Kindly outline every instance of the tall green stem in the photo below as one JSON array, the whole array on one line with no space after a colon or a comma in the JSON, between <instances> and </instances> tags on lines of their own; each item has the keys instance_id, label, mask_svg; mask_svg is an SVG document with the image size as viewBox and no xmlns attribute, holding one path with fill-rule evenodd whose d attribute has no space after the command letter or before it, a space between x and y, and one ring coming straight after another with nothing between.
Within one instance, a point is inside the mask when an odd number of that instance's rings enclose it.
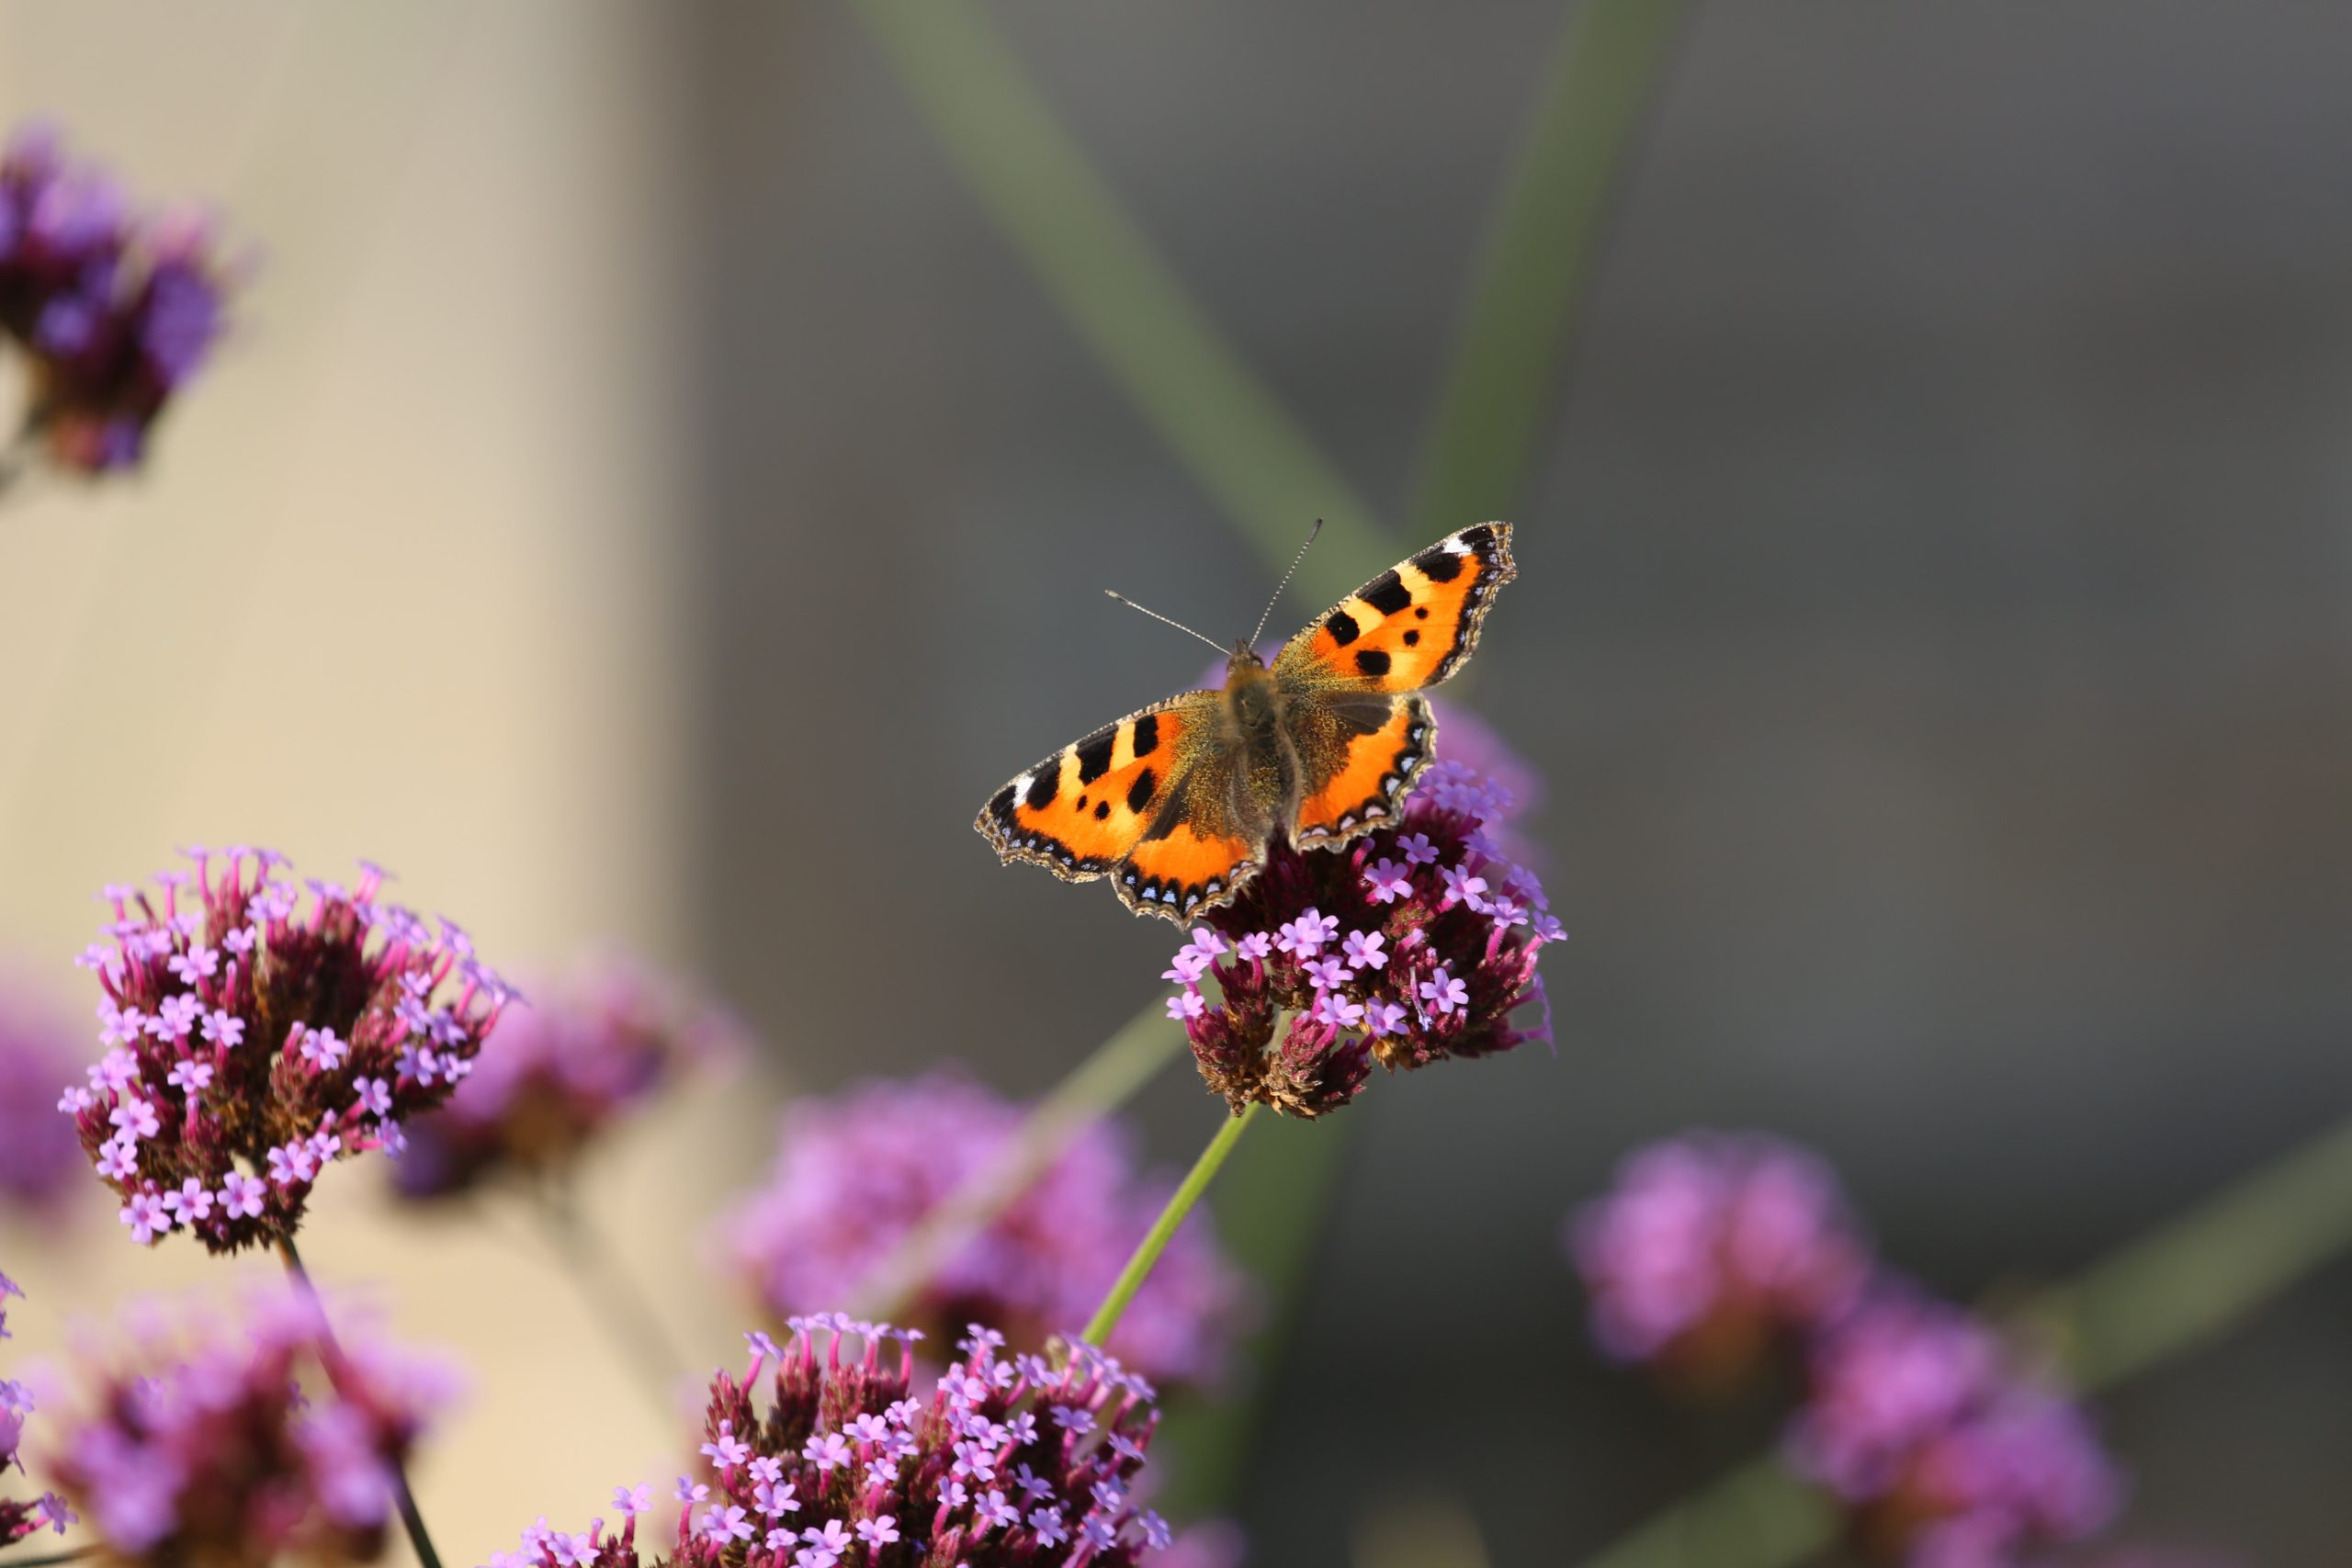
<instances>
[{"instance_id":1,"label":"tall green stem","mask_svg":"<svg viewBox=\"0 0 2352 1568\"><path fill-rule=\"evenodd\" d=\"M1308 596L1336 601L1394 558L1372 511L1182 284L1049 107L982 7L964 0L865 0L855 6L965 184L1101 364L1216 504L1226 511L1277 571L1284 567L1314 518L1327 521L1320 547L1301 568L1299 584Z\"/></svg>"},{"instance_id":2,"label":"tall green stem","mask_svg":"<svg viewBox=\"0 0 2352 1568\"><path fill-rule=\"evenodd\" d=\"M289 1236L279 1239L278 1249L290 1278L313 1308L320 1329L320 1351L331 1382L344 1398L356 1400L356 1393L349 1387L349 1363L332 1328L322 1302ZM396 1459L390 1468L394 1500L406 1533L423 1568L443 1568L418 1506L403 1465Z\"/></svg>"},{"instance_id":3,"label":"tall green stem","mask_svg":"<svg viewBox=\"0 0 2352 1568\"><path fill-rule=\"evenodd\" d=\"M1261 1109L1253 1102L1238 1115L1228 1115L1135 1251L1104 1300L1081 1334L1085 1340L1098 1347L1104 1346L1134 1298L1181 1225L1204 1192L1246 1127Z\"/></svg>"},{"instance_id":4,"label":"tall green stem","mask_svg":"<svg viewBox=\"0 0 2352 1568\"><path fill-rule=\"evenodd\" d=\"M1586 285L1631 139L1654 92L1685 0L1588 0L1577 7L1546 73L1518 159L1490 222L1453 359L1438 402L1412 517L1416 540L1487 517L1510 516L1521 497L1580 292Z\"/></svg>"}]
</instances>

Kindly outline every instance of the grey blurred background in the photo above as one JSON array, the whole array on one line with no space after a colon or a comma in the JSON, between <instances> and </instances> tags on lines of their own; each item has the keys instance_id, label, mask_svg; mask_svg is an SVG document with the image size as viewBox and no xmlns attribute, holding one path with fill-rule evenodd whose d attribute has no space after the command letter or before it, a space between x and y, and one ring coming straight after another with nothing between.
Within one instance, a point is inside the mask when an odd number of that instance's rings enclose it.
<instances>
[{"instance_id":1,"label":"grey blurred background","mask_svg":"<svg viewBox=\"0 0 2352 1568\"><path fill-rule=\"evenodd\" d=\"M1331 1220L1246 1474L1256 1562L1338 1563L1361 1520L1400 1494L1458 1499L1499 1564L1569 1562L1743 1452L1742 1434L1668 1404L1588 1354L1555 1227L1631 1144L1694 1123L1768 1126L1819 1145L1840 1167L1894 1258L1963 1298L2063 1272L2344 1112L2352 1082L2352 12L2113 3L1711 6L1690 19L1632 157L1518 521L1522 577L1493 616L1470 696L1549 776L1550 886L1574 940L1547 956L1560 1050L1376 1083L1360 1104ZM1126 403L960 184L858 23L831 7L698 11L684 73L693 276L702 716L695 898L718 973L827 1079L966 1054L1010 1086L1041 1089L1150 995L1170 936L1091 888L997 865L967 822L1001 779L1088 728L1195 680L1202 650L1101 599L1114 585L1218 637L1247 626L1272 576ZM1378 510L1402 513L1482 229L1565 14L1554 4L1046 5L993 6L1050 100L1212 313ZM2107 1427L2140 1477L2126 1538L2196 1542L2270 1564L2339 1562L2352 1527L2352 1269L2335 1268L2228 1345L2105 1400ZM1186 1158L1213 1109L1180 1072L1145 1101L1157 1147Z\"/></svg>"}]
</instances>

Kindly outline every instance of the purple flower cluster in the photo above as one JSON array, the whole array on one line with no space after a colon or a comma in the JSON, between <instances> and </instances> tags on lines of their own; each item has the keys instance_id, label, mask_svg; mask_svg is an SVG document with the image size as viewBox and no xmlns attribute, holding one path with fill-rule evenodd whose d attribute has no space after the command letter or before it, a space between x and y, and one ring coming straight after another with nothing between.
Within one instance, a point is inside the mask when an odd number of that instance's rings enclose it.
<instances>
[{"instance_id":1,"label":"purple flower cluster","mask_svg":"<svg viewBox=\"0 0 2352 1568\"><path fill-rule=\"evenodd\" d=\"M1906 1553L1915 1568L1965 1568L2013 1562L2030 1548L2086 1538L2108 1523L2120 1505L2123 1483L2080 1409L2025 1365L1989 1326L1970 1314L1890 1281L1820 1335L1810 1356L1810 1396L1790 1429L1789 1452L1797 1470L1831 1490L1853 1513L1855 1532L1863 1541Z\"/></svg>"},{"instance_id":2,"label":"purple flower cluster","mask_svg":"<svg viewBox=\"0 0 2352 1568\"><path fill-rule=\"evenodd\" d=\"M83 1162L74 1130L54 1112L58 1085L79 1069L85 1054L75 1047L74 1027L46 1005L48 999L0 971L0 1210L46 1221L58 1217L69 1194L79 1190Z\"/></svg>"},{"instance_id":3,"label":"purple flower cluster","mask_svg":"<svg viewBox=\"0 0 2352 1568\"><path fill-rule=\"evenodd\" d=\"M1487 830L1509 818L1514 804L1509 790L1458 761L1439 760L1423 772L1398 820L1329 850L1270 846L1266 865L1232 903L1209 912L1165 975L1181 988L1167 1003L1170 1016L1183 1023L1206 1084L1238 1112L1254 1100L1284 1114L1311 1119L1339 1108L1362 1090L1374 1061L1392 1070L1495 1054L1551 1034L1537 960L1542 947L1565 936L1533 873L1510 860ZM1515 1025L1513 1016L1526 1008L1541 1010L1527 1028ZM1212 1003L1201 985L1213 976L1221 999Z\"/></svg>"},{"instance_id":4,"label":"purple flower cluster","mask_svg":"<svg viewBox=\"0 0 2352 1568\"><path fill-rule=\"evenodd\" d=\"M404 1123L408 1146L390 1166L396 1191L409 1200L430 1200L459 1194L502 1176L551 1183L565 1180L590 1146L688 1070L733 1057L741 1040L733 1022L635 962L610 960L588 966L502 1023L497 1045L440 1108Z\"/></svg>"},{"instance_id":5,"label":"purple flower cluster","mask_svg":"<svg viewBox=\"0 0 2352 1568\"><path fill-rule=\"evenodd\" d=\"M1059 1365L1028 1353L1001 1359L1002 1336L974 1325L927 1400L912 1396L915 1332L826 1314L794 1321L786 1346L755 1332L746 1377L714 1376L704 1426L707 1483L681 1476L674 1495L683 1507L669 1563L685 1568L1128 1568L1172 1539L1167 1523L1132 1501L1158 1417L1150 1386L1089 1346L1075 1344ZM496 1555L490 1568L636 1568L636 1520L652 1503L650 1487L616 1489L622 1529L607 1535L601 1518L580 1535L537 1527L525 1533L521 1552ZM763 1370L773 1365L767 1409L753 1399Z\"/></svg>"},{"instance_id":6,"label":"purple flower cluster","mask_svg":"<svg viewBox=\"0 0 2352 1568\"><path fill-rule=\"evenodd\" d=\"M1023 1110L956 1073L942 1070L910 1082L875 1081L787 1109L770 1179L726 1221L726 1244L738 1269L779 1321L823 1301L854 1299L923 1218L1008 1154L1024 1121ZM947 1258L914 1298L907 1315L936 1334L971 1319L994 1323L1029 1341L1090 1314L1163 1205L1170 1186L1138 1177L1128 1138L1115 1123L1099 1121L1077 1134L1058 1158L969 1243ZM1214 1378L1245 1320L1248 1293L1201 1215L1180 1230L1112 1337L1109 1348L1148 1375L1172 1383Z\"/></svg>"},{"instance_id":7,"label":"purple flower cluster","mask_svg":"<svg viewBox=\"0 0 2352 1568\"><path fill-rule=\"evenodd\" d=\"M1871 1261L1829 1168L1812 1154L1767 1136L1698 1134L1638 1150L1622 1164L1612 1191L1572 1216L1566 1241L1592 1297L1594 1331L1603 1349L1616 1359L1652 1361L1693 1382L1711 1382L1737 1377L1786 1336L1805 1334L1851 1303L1867 1280Z\"/></svg>"},{"instance_id":8,"label":"purple flower cluster","mask_svg":"<svg viewBox=\"0 0 2352 1568\"><path fill-rule=\"evenodd\" d=\"M100 1175L123 1201L120 1220L141 1245L183 1228L217 1254L277 1242L295 1234L312 1187L326 1165L373 1148L399 1148L401 1120L442 1104L466 1075L511 995L494 973L476 962L467 935L445 919L436 931L405 908L379 900L383 872L367 864L356 889L311 879L309 903L286 877L284 856L239 847L222 853L189 849L195 871L159 874L160 899L125 886L105 890L115 917L78 962L96 973L105 993L96 1009L107 1053L62 1100Z\"/></svg>"},{"instance_id":9,"label":"purple flower cluster","mask_svg":"<svg viewBox=\"0 0 2352 1568\"><path fill-rule=\"evenodd\" d=\"M379 1556L387 1539L393 1478L432 1416L448 1402L454 1388L443 1369L345 1333L333 1355L332 1393L304 1387L303 1373L322 1351L324 1323L312 1300L288 1290L258 1298L241 1324L205 1324L188 1318L172 1337L152 1336L124 1365L105 1374L82 1413L64 1416L52 1470L68 1495L84 1507L114 1560L150 1563L266 1562L295 1554L315 1562L368 1562Z\"/></svg>"},{"instance_id":10,"label":"purple flower cluster","mask_svg":"<svg viewBox=\"0 0 2352 1568\"><path fill-rule=\"evenodd\" d=\"M51 1492L27 1501L0 1495L0 1545L9 1544L30 1535L46 1523L61 1534L78 1518L62 1498ZM0 1378L0 1476L13 1466L22 1473L24 1467L18 1452L26 1419L34 1410L33 1397L22 1383ZM6 1303L10 1297L21 1297L22 1291L4 1274L0 1274L0 1340L10 1337L6 1328Z\"/></svg>"},{"instance_id":11,"label":"purple flower cluster","mask_svg":"<svg viewBox=\"0 0 2352 1568\"><path fill-rule=\"evenodd\" d=\"M1792 1350L1804 1364L1806 1393L1787 1433L1790 1463L1839 1499L1857 1540L1878 1557L1906 1560L1912 1568L2001 1568L2048 1544L2084 1539L2103 1526L2117 1507L2123 1483L2080 1409L1985 1322L1879 1269L1826 1166L1810 1154L1767 1136L1696 1134L1639 1150L1622 1164L1616 1189L1571 1217L1567 1244L1593 1297L1595 1334L1609 1354L1705 1382L1725 1382L1775 1351Z\"/></svg>"},{"instance_id":12,"label":"purple flower cluster","mask_svg":"<svg viewBox=\"0 0 2352 1568\"><path fill-rule=\"evenodd\" d=\"M118 185L103 172L66 163L51 130L32 127L18 132L0 156L0 330L28 355L32 378L25 434L40 437L52 462L69 470L95 473L134 467L143 455L149 431L171 399L199 371L222 330L232 277L205 221L183 212L142 222L134 218Z\"/></svg>"}]
</instances>

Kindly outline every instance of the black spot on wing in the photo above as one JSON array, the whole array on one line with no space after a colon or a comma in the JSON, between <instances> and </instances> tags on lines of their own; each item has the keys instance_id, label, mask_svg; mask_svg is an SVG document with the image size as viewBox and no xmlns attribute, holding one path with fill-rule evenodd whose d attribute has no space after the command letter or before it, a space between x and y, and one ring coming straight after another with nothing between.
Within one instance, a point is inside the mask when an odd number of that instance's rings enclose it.
<instances>
[{"instance_id":1,"label":"black spot on wing","mask_svg":"<svg viewBox=\"0 0 2352 1568\"><path fill-rule=\"evenodd\" d=\"M1033 779L1025 796L1026 803L1032 810L1042 809L1052 803L1057 793L1059 770L1057 758L1054 762L1042 767Z\"/></svg>"},{"instance_id":2,"label":"black spot on wing","mask_svg":"<svg viewBox=\"0 0 2352 1568\"><path fill-rule=\"evenodd\" d=\"M1009 823L1014 820L1013 816L1014 807L1018 794L1012 785L1008 784L990 800L988 810L998 821Z\"/></svg>"},{"instance_id":3,"label":"black spot on wing","mask_svg":"<svg viewBox=\"0 0 2352 1568\"><path fill-rule=\"evenodd\" d=\"M1159 741L1159 720L1156 715L1147 714L1135 720L1133 732L1132 753L1135 758L1140 759L1152 753L1157 748Z\"/></svg>"},{"instance_id":4,"label":"black spot on wing","mask_svg":"<svg viewBox=\"0 0 2352 1568\"><path fill-rule=\"evenodd\" d=\"M1392 615L1409 606L1412 601L1411 591L1405 587L1396 570L1391 570L1365 588L1358 596L1384 615Z\"/></svg>"},{"instance_id":5,"label":"black spot on wing","mask_svg":"<svg viewBox=\"0 0 2352 1568\"><path fill-rule=\"evenodd\" d=\"M1084 784L1091 784L1109 771L1117 731L1114 726L1078 746L1079 781Z\"/></svg>"},{"instance_id":6,"label":"black spot on wing","mask_svg":"<svg viewBox=\"0 0 2352 1568\"><path fill-rule=\"evenodd\" d=\"M1450 582L1461 574L1466 557L1456 554L1438 545L1412 558L1410 564L1434 582Z\"/></svg>"},{"instance_id":7,"label":"black spot on wing","mask_svg":"<svg viewBox=\"0 0 2352 1568\"><path fill-rule=\"evenodd\" d=\"M1156 789L1157 781L1153 771L1147 766L1136 779L1126 797L1127 809L1139 816L1152 799Z\"/></svg>"},{"instance_id":8,"label":"black spot on wing","mask_svg":"<svg viewBox=\"0 0 2352 1568\"><path fill-rule=\"evenodd\" d=\"M1419 639L1420 635L1418 629L1408 629L1402 634L1402 642L1408 647L1416 646Z\"/></svg>"},{"instance_id":9,"label":"black spot on wing","mask_svg":"<svg viewBox=\"0 0 2352 1568\"><path fill-rule=\"evenodd\" d=\"M1098 820L1107 819L1111 807L1111 804L1108 800L1096 803L1093 808L1093 816Z\"/></svg>"},{"instance_id":10,"label":"black spot on wing","mask_svg":"<svg viewBox=\"0 0 2352 1568\"><path fill-rule=\"evenodd\" d=\"M1338 645L1344 647L1355 641L1360 634L1360 629L1355 620L1343 610L1335 610L1327 620L1326 626Z\"/></svg>"},{"instance_id":11,"label":"black spot on wing","mask_svg":"<svg viewBox=\"0 0 2352 1568\"><path fill-rule=\"evenodd\" d=\"M1369 677L1385 676L1391 667L1391 656L1385 651L1367 649L1355 654L1355 661L1361 672Z\"/></svg>"}]
</instances>

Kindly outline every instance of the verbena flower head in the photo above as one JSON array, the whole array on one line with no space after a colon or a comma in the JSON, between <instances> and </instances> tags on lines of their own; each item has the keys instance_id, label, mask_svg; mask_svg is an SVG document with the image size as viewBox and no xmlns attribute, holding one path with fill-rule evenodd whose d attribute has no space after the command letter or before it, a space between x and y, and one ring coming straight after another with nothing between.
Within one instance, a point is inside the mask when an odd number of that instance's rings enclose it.
<instances>
[{"instance_id":1,"label":"verbena flower head","mask_svg":"<svg viewBox=\"0 0 2352 1568\"><path fill-rule=\"evenodd\" d=\"M318 1359L324 1324L313 1301L284 1290L258 1297L236 1322L180 1315L170 1329L152 1328L130 1354L102 1371L81 1409L61 1413L51 1471L118 1560L147 1563L267 1562L296 1554L313 1562L368 1562L381 1554L390 1521L391 1480L431 1419L451 1398L453 1382L445 1369L396 1351L340 1323L341 1359L331 1383Z\"/></svg>"},{"instance_id":2,"label":"verbena flower head","mask_svg":"<svg viewBox=\"0 0 2352 1568\"><path fill-rule=\"evenodd\" d=\"M26 1500L0 1495L0 1546L15 1542L48 1525L61 1534L78 1518L62 1498L51 1492ZM0 1477L12 1468L22 1473L24 1467L19 1452L27 1419L36 1408L33 1396L23 1383L0 1377ZM12 1297L22 1297L22 1291L4 1274L0 1274L0 1341L10 1337L6 1328L7 1302Z\"/></svg>"},{"instance_id":3,"label":"verbena flower head","mask_svg":"<svg viewBox=\"0 0 2352 1568\"><path fill-rule=\"evenodd\" d=\"M1620 1359L1649 1361L1700 1381L1715 1382L1745 1371L1785 1336L1806 1336L1852 1302L1866 1281L1871 1259L1828 1168L1812 1154L1762 1134L1725 1135L1701 1133L1637 1149L1622 1163L1613 1190L1575 1214L1568 1226L1568 1247L1592 1296L1594 1332L1604 1351Z\"/></svg>"},{"instance_id":4,"label":"verbena flower head","mask_svg":"<svg viewBox=\"0 0 2352 1568\"><path fill-rule=\"evenodd\" d=\"M784 1347L753 1333L749 1370L740 1382L722 1371L714 1376L704 1427L707 1483L682 1476L674 1495L684 1505L672 1551L653 1561L695 1568L1126 1568L1171 1540L1167 1524L1132 1501L1158 1419L1150 1386L1089 1346L1076 1344L1058 1366L1033 1354L1002 1358L1003 1337L975 1325L929 1390L916 1389L911 1332L822 1314L795 1322ZM595 1519L582 1535L537 1527L524 1533L521 1551L494 1556L491 1568L634 1568L641 1560L636 1527L651 1488L616 1490L617 1532Z\"/></svg>"},{"instance_id":5,"label":"verbena flower head","mask_svg":"<svg viewBox=\"0 0 2352 1568\"><path fill-rule=\"evenodd\" d=\"M1331 850L1270 846L1266 865L1233 902L1209 912L1166 974L1179 987L1167 1007L1184 1025L1204 1080L1238 1112L1253 1100L1285 1114L1312 1119L1340 1107L1362 1090L1374 1061L1392 1071L1501 1053L1532 1039L1550 1040L1549 1014L1536 962L1542 947L1565 936L1533 873L1508 858L1487 829L1510 814L1510 792L1458 761L1438 760L1422 773L1398 820ZM1276 1027L1286 1011L1291 1020L1277 1042ZM1215 979L1219 1000L1203 988Z\"/></svg>"},{"instance_id":6,"label":"verbena flower head","mask_svg":"<svg viewBox=\"0 0 2352 1568\"><path fill-rule=\"evenodd\" d=\"M307 897L286 876L288 862L272 852L188 850L193 871L162 873L156 895L119 886L102 895L114 910L105 936L77 961L96 972L104 994L96 1009L107 1054L62 1100L99 1174L122 1200L121 1221L141 1245L184 1229L217 1254L291 1237L323 1168L369 1149L399 1147L401 1121L442 1104L466 1075L511 995L493 972L476 962L466 933L445 919L436 928L379 896L384 873L366 864L355 888L310 880Z\"/></svg>"},{"instance_id":7,"label":"verbena flower head","mask_svg":"<svg viewBox=\"0 0 2352 1568\"><path fill-rule=\"evenodd\" d=\"M907 1082L876 1081L789 1107L783 1120L779 1151L768 1181L725 1221L725 1242L738 1269L778 1320L823 1302L855 1298L921 1220L1006 1156L1025 1118L1022 1108L949 1070ZM970 1319L996 1323L1027 1341L1091 1314L1163 1205L1170 1186L1137 1175L1129 1138L1108 1120L1080 1130L1054 1164L922 1286L907 1314L939 1338ZM1216 1375L1247 1317L1248 1291L1221 1252L1202 1213L1181 1229L1120 1324L1109 1348L1148 1375L1169 1382L1200 1381Z\"/></svg>"},{"instance_id":8,"label":"verbena flower head","mask_svg":"<svg viewBox=\"0 0 2352 1568\"><path fill-rule=\"evenodd\" d=\"M1880 1287L1818 1339L1811 1359L1809 1397L1790 1428L1789 1451L1797 1470L1828 1489L1853 1511L1856 1532L1867 1545L1888 1555L1906 1555L1921 1568L2007 1561L2020 1551L2086 1538L2110 1519L2121 1498L2122 1480L2079 1409L2021 1362L1989 1325L1970 1314L1893 1282Z\"/></svg>"},{"instance_id":9,"label":"verbena flower head","mask_svg":"<svg viewBox=\"0 0 2352 1568\"><path fill-rule=\"evenodd\" d=\"M67 163L51 130L38 126L19 131L0 156L0 330L16 342L32 367L27 432L40 437L52 463L88 474L135 466L143 455L149 431L168 403L201 368L222 329L234 277L206 222L186 212L142 222L134 217L116 183L103 172Z\"/></svg>"},{"instance_id":10,"label":"verbena flower head","mask_svg":"<svg viewBox=\"0 0 2352 1568\"><path fill-rule=\"evenodd\" d=\"M501 1023L497 1045L440 1108L403 1124L409 1146L389 1166L398 1193L418 1201L452 1196L503 1176L560 1183L592 1145L688 1071L731 1059L741 1048L733 1021L635 962L610 958L586 966L568 981L537 993L534 1004Z\"/></svg>"},{"instance_id":11,"label":"verbena flower head","mask_svg":"<svg viewBox=\"0 0 2352 1568\"><path fill-rule=\"evenodd\" d=\"M59 1218L70 1196L80 1189L84 1161L72 1126L56 1113L58 1086L78 1069L87 1055L78 1047L78 1032L48 1000L0 965L0 1211L50 1223Z\"/></svg>"}]
</instances>

